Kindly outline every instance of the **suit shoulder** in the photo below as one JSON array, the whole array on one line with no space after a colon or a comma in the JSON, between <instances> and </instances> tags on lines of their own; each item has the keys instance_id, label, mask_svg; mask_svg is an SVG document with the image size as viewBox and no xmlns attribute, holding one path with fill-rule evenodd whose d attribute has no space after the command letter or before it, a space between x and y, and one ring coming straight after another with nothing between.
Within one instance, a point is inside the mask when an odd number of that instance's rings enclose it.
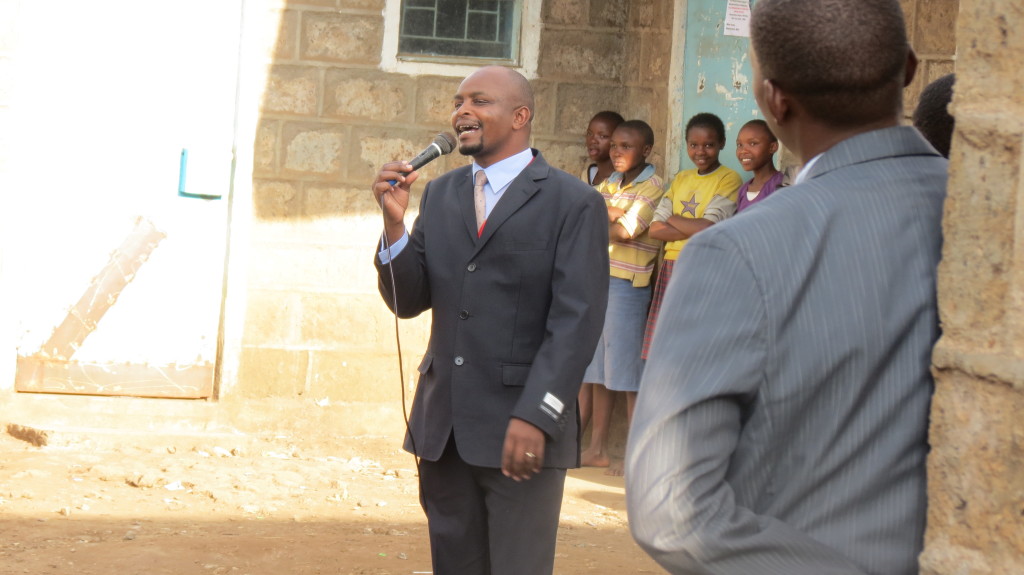
<instances>
[{"instance_id":1,"label":"suit shoulder","mask_svg":"<svg viewBox=\"0 0 1024 575\"><path fill-rule=\"evenodd\" d=\"M731 246L749 251L770 253L781 245L788 245L787 241L795 241L804 234L809 234L808 228L810 219L806 211L808 207L807 202L798 201L791 193L788 197L775 197L777 193L744 211L711 226L692 238L688 244L714 244L720 246Z\"/></svg>"},{"instance_id":2,"label":"suit shoulder","mask_svg":"<svg viewBox=\"0 0 1024 575\"><path fill-rule=\"evenodd\" d=\"M594 187L584 182L577 177L553 166L549 166L549 171L548 178L566 194L577 196L582 199L594 197L601 199L601 197Z\"/></svg>"}]
</instances>

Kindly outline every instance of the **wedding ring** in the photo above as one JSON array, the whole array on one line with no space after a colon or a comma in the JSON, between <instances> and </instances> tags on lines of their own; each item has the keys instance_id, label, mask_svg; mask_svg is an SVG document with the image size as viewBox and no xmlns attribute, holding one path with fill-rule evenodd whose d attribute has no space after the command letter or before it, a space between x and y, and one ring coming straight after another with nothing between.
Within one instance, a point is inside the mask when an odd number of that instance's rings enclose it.
<instances>
[{"instance_id":1,"label":"wedding ring","mask_svg":"<svg viewBox=\"0 0 1024 575\"><path fill-rule=\"evenodd\" d=\"M533 453L528 451L524 453L525 456L530 459L535 459L537 456Z\"/></svg>"}]
</instances>

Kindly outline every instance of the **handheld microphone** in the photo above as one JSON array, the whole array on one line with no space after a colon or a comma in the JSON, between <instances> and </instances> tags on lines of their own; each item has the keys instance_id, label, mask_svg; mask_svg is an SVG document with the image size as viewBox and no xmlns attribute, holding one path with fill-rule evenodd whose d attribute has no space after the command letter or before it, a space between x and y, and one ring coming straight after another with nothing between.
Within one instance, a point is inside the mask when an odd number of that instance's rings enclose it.
<instances>
[{"instance_id":1,"label":"handheld microphone","mask_svg":"<svg viewBox=\"0 0 1024 575\"><path fill-rule=\"evenodd\" d=\"M456 148L456 139L449 133L439 133L435 137L431 144L409 161L414 171L424 166L438 157L451 153ZM396 180L388 180L389 184L396 185Z\"/></svg>"}]
</instances>

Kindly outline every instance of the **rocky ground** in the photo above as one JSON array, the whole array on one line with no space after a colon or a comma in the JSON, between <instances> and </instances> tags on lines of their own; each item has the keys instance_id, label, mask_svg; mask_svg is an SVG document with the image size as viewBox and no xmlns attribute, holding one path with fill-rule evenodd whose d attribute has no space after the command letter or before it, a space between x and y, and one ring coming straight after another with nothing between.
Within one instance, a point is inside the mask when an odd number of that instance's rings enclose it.
<instances>
[{"instance_id":1,"label":"rocky ground","mask_svg":"<svg viewBox=\"0 0 1024 575\"><path fill-rule=\"evenodd\" d=\"M425 520L418 504L414 460L399 447L398 438L363 436L305 443L285 436L258 439L196 436L98 441L82 436L39 447L0 433L0 575L61 573L137 575L422 574L431 572ZM606 477L599 468L570 471L562 512L555 570L560 575L651 573L663 572L632 541L627 526L622 478Z\"/></svg>"}]
</instances>

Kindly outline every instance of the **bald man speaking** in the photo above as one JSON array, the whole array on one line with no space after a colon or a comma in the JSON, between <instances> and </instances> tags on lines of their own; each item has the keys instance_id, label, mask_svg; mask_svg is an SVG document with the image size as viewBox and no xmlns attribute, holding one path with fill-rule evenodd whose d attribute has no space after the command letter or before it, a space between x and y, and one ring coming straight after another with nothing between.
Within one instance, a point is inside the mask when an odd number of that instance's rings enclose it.
<instances>
[{"instance_id":1,"label":"bald man speaking","mask_svg":"<svg viewBox=\"0 0 1024 575\"><path fill-rule=\"evenodd\" d=\"M473 164L450 171L426 185L411 234L404 224L410 189L418 176L405 161L383 165L371 187L386 219L382 247L375 259L382 298L401 317L413 317L429 309L432 313L430 343L423 358L405 446L420 458L420 497L428 519L434 574L443 575L552 574L557 529L566 469L579 466L579 435L576 399L585 368L592 357L603 326L608 287L607 212L601 196L576 177L548 165L543 156L529 145L535 101L528 80L511 69L490 65L466 77L454 96L451 120L461 154L473 156Z\"/></svg>"}]
</instances>

